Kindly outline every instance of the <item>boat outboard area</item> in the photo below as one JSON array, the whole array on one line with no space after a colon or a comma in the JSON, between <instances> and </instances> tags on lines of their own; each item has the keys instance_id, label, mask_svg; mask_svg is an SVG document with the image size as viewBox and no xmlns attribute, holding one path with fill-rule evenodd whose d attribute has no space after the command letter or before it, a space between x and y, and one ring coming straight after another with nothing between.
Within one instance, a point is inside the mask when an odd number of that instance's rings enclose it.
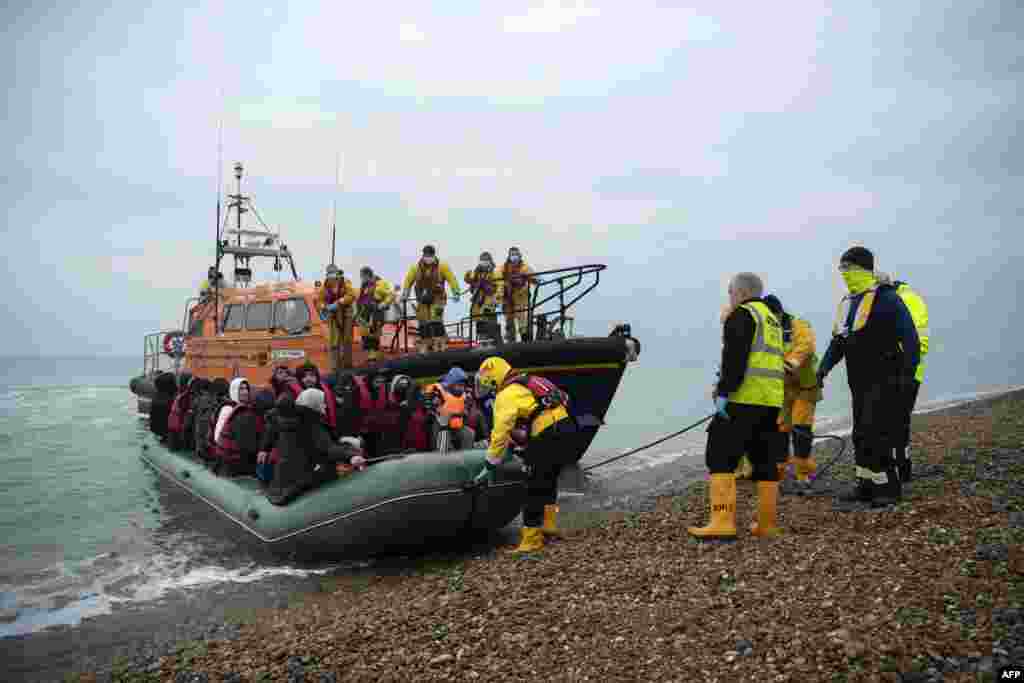
<instances>
[{"instance_id":1,"label":"boat outboard area","mask_svg":"<svg viewBox=\"0 0 1024 683\"><path fill-rule=\"evenodd\" d=\"M218 217L214 259L197 296L186 299L179 328L145 334L142 373L128 384L160 445L143 449L143 459L165 478L200 499L261 543L290 552L299 547L358 552L421 544L435 537L501 528L518 515L526 495L523 463L508 454L487 487L473 477L484 468L495 395L482 392L475 376L488 356L500 356L518 376L542 378L569 397L566 409L575 429L559 444L562 459L578 463L600 429L627 367L642 351L628 324L617 324L608 336L576 335L575 305L598 286L605 264L587 264L535 271L516 246L500 268L486 251L464 277L471 305L469 315L446 322L443 314L449 295L457 302L463 293L453 270L434 244L423 246L423 255L395 286L371 265L359 267L357 285L335 261L334 246L322 280L300 280L295 255L282 241L281 232L270 229L242 190L243 165L235 164L236 192L228 195L227 214ZM255 282L254 264L270 263L275 281ZM229 257L235 262L229 278L221 272ZM243 216L255 217L259 225L243 224Z\"/></svg>"}]
</instances>

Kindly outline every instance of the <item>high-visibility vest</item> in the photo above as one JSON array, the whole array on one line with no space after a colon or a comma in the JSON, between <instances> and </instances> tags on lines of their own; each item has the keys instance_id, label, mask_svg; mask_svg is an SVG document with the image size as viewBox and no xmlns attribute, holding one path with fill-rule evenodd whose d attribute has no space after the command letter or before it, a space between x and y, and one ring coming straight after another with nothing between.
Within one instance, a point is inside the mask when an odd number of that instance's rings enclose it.
<instances>
[{"instance_id":1,"label":"high-visibility vest","mask_svg":"<svg viewBox=\"0 0 1024 683\"><path fill-rule=\"evenodd\" d=\"M920 345L920 359L914 378L919 382L923 382L925 362L925 357L928 352L930 335L929 318L928 308L922 297L905 283L897 282L896 287L897 293L909 310L919 337Z\"/></svg>"},{"instance_id":2,"label":"high-visibility vest","mask_svg":"<svg viewBox=\"0 0 1024 683\"><path fill-rule=\"evenodd\" d=\"M784 355L782 326L776 317L765 304L757 300L741 305L752 314L755 324L755 330L745 375L740 387L728 397L731 402L742 404L781 407L784 401L784 381L785 377L783 359Z\"/></svg>"}]
</instances>

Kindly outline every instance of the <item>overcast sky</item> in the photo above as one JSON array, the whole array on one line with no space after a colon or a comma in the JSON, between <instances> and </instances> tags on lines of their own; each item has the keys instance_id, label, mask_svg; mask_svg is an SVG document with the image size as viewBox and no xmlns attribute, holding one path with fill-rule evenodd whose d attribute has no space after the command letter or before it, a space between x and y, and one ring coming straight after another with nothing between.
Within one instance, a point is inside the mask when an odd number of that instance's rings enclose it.
<instances>
[{"instance_id":1,"label":"overcast sky","mask_svg":"<svg viewBox=\"0 0 1024 683\"><path fill-rule=\"evenodd\" d=\"M812 319L823 347L840 290L835 266L841 251L856 242L875 250L879 266L915 283L930 303L937 348L1005 364L1023 382L1018 364L1022 194L1019 113L1024 15L1015 2L678 2L626 2L191 3L62 5L58 10L4 8L3 66L8 95L2 204L10 290L0 354L136 354L144 332L175 325L211 260L217 188L217 127L222 118L225 185L236 159L247 165L247 188L264 218L282 230L305 277L317 276L327 262L336 152L343 154L343 190L338 194L339 264L353 275L365 263L396 281L429 241L460 275L485 248L499 256L516 244L537 269L597 261L610 266L602 285L578 310L584 331L606 335L611 320L629 320L654 355L688 362L717 353L718 313L730 273L756 270L790 308Z\"/></svg>"}]
</instances>

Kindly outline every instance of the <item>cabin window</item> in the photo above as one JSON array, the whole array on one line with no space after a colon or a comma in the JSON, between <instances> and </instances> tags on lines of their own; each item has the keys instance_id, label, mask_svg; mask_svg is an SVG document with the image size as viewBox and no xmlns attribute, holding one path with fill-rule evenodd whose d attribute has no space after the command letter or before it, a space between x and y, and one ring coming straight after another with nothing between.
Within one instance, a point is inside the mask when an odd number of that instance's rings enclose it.
<instances>
[{"instance_id":1,"label":"cabin window","mask_svg":"<svg viewBox=\"0 0 1024 683\"><path fill-rule=\"evenodd\" d=\"M249 304L246 316L246 330L266 330L270 327L272 307L271 302L258 302Z\"/></svg>"},{"instance_id":2,"label":"cabin window","mask_svg":"<svg viewBox=\"0 0 1024 683\"><path fill-rule=\"evenodd\" d=\"M243 329L245 314L245 309L244 304L230 304L225 307L222 331L238 331Z\"/></svg>"},{"instance_id":3,"label":"cabin window","mask_svg":"<svg viewBox=\"0 0 1024 683\"><path fill-rule=\"evenodd\" d=\"M282 329L289 333L298 333L304 331L310 325L310 316L306 301L302 298L291 298L276 301L274 311L274 327Z\"/></svg>"}]
</instances>

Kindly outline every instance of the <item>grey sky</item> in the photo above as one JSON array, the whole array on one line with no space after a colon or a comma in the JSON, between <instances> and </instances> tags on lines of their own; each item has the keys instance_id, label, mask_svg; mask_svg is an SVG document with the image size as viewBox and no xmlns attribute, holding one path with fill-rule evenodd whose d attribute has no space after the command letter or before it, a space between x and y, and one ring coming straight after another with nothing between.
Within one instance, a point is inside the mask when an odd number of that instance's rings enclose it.
<instances>
[{"instance_id":1,"label":"grey sky","mask_svg":"<svg viewBox=\"0 0 1024 683\"><path fill-rule=\"evenodd\" d=\"M2 132L10 155L2 187L8 267L16 289L7 299L9 325L0 354L136 354L143 332L174 324L210 261L215 202L217 120L224 115L225 179L235 159L247 164L248 188L266 220L281 226L305 276L316 276L325 264L336 149L344 153L344 191L338 195L340 264L352 273L365 262L396 281L428 240L460 275L484 248L498 255L515 243L536 268L600 261L611 266L605 282L578 312L595 322L583 330L603 334L612 320L630 320L656 356L692 362L716 353L718 312L729 273L754 269L790 307L812 319L823 345L839 291L834 262L849 244L860 241L876 251L879 265L917 284L933 308L933 334L947 358L981 353L1024 382L1017 365L1021 195L1020 92L1024 15L1014 2L786 3L640 1L628 3L401 3L353 9L235 2L185 9L120 2L105 9L4 10L8 122Z\"/></svg>"}]
</instances>

